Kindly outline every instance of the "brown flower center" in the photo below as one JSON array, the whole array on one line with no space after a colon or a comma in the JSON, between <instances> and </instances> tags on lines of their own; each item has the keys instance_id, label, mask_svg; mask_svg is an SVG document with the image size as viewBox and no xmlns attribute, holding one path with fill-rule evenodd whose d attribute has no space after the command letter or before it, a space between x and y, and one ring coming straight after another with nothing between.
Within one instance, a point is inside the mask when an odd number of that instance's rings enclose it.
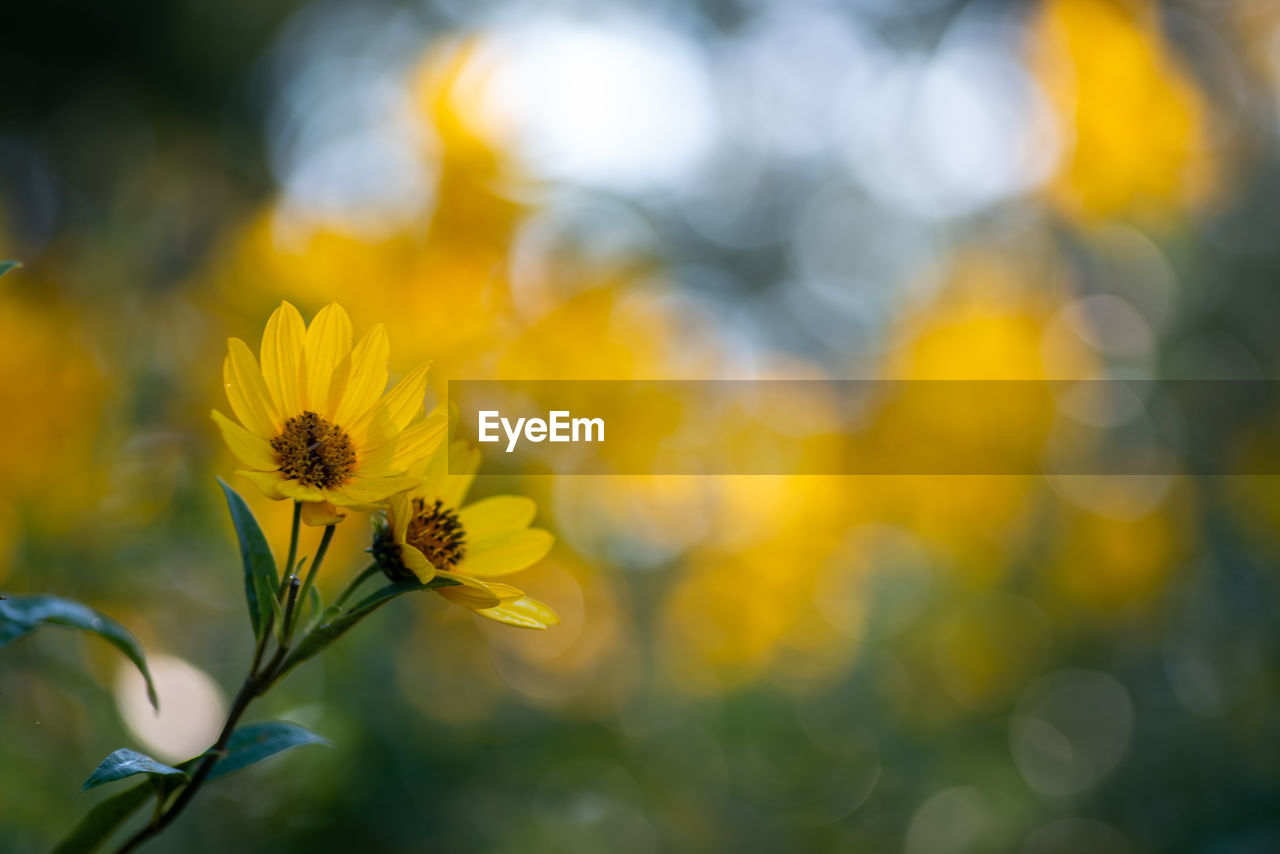
<instances>
[{"instance_id":1,"label":"brown flower center","mask_svg":"<svg viewBox=\"0 0 1280 854\"><path fill-rule=\"evenodd\" d=\"M355 469L356 457L353 445L345 431L310 410L286 420L282 432L270 442L279 463L281 472L286 478L299 481L307 485L322 488L330 488L345 483Z\"/></svg>"},{"instance_id":2,"label":"brown flower center","mask_svg":"<svg viewBox=\"0 0 1280 854\"><path fill-rule=\"evenodd\" d=\"M407 529L406 541L420 551L435 568L442 570L451 570L460 563L465 556L465 532L456 512L445 506L438 498L429 506L421 499L416 499L413 503L414 516Z\"/></svg>"}]
</instances>

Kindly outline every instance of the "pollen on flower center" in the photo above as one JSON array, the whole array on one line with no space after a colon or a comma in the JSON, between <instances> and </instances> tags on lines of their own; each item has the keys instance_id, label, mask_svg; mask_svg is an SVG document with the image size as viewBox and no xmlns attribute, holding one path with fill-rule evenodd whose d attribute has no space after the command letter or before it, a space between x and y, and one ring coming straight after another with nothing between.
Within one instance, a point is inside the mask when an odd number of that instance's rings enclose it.
<instances>
[{"instance_id":1,"label":"pollen on flower center","mask_svg":"<svg viewBox=\"0 0 1280 854\"><path fill-rule=\"evenodd\" d=\"M285 477L313 487L328 488L344 484L356 467L356 457L352 441L345 431L310 410L287 420L280 434L270 441L282 473Z\"/></svg>"},{"instance_id":2,"label":"pollen on flower center","mask_svg":"<svg viewBox=\"0 0 1280 854\"><path fill-rule=\"evenodd\" d=\"M414 515L407 529L406 542L419 550L434 567L443 570L451 570L460 563L465 555L465 531L455 511L443 505L442 500L436 499L430 507L420 498L413 502Z\"/></svg>"}]
</instances>

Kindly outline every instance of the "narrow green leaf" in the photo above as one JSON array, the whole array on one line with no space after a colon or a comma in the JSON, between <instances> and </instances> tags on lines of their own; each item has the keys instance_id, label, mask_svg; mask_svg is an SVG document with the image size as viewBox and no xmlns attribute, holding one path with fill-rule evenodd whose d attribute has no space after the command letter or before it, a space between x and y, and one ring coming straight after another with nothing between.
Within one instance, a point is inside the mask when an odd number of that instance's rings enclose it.
<instances>
[{"instance_id":1,"label":"narrow green leaf","mask_svg":"<svg viewBox=\"0 0 1280 854\"><path fill-rule=\"evenodd\" d=\"M336 603L328 606L320 613L312 625L308 626L306 634L310 633L317 627L328 623L338 617L342 612L342 606Z\"/></svg>"},{"instance_id":2,"label":"narrow green leaf","mask_svg":"<svg viewBox=\"0 0 1280 854\"><path fill-rule=\"evenodd\" d=\"M0 276L2 276L14 269L19 268L23 266L21 262L10 260L0 261Z\"/></svg>"},{"instance_id":3,"label":"narrow green leaf","mask_svg":"<svg viewBox=\"0 0 1280 854\"><path fill-rule=\"evenodd\" d=\"M456 581L440 578L436 578L426 584L410 581L393 583L382 588L364 599L344 613L331 617L325 612L325 618L301 640L286 660L281 670L282 674L319 653L365 618L395 598L408 593L456 585Z\"/></svg>"},{"instance_id":4,"label":"narrow green leaf","mask_svg":"<svg viewBox=\"0 0 1280 854\"><path fill-rule=\"evenodd\" d=\"M237 729L230 737L225 754L217 763L207 777L210 781L235 772L290 748L310 744L319 744L331 746L328 740L305 728L289 722L272 721L245 725Z\"/></svg>"},{"instance_id":5,"label":"narrow green leaf","mask_svg":"<svg viewBox=\"0 0 1280 854\"><path fill-rule=\"evenodd\" d=\"M261 638L266 619L266 611L276 594L278 579L275 560L264 534L244 499L219 477L218 481L224 492L238 539L243 566L245 589L251 622L256 638Z\"/></svg>"},{"instance_id":6,"label":"narrow green leaf","mask_svg":"<svg viewBox=\"0 0 1280 854\"><path fill-rule=\"evenodd\" d=\"M161 763L149 756L126 748L121 748L108 755L99 765L82 786L82 792L100 785L129 777L141 773L186 777L186 773L182 770Z\"/></svg>"},{"instance_id":7,"label":"narrow green leaf","mask_svg":"<svg viewBox=\"0 0 1280 854\"><path fill-rule=\"evenodd\" d=\"M310 626L315 623L317 619L324 609L322 597L317 586L313 584L308 593L308 611L307 618L303 625Z\"/></svg>"},{"instance_id":8,"label":"narrow green leaf","mask_svg":"<svg viewBox=\"0 0 1280 854\"><path fill-rule=\"evenodd\" d=\"M283 643L283 605L274 595L269 599L271 606L271 625L274 636L277 643Z\"/></svg>"},{"instance_id":9,"label":"narrow green leaf","mask_svg":"<svg viewBox=\"0 0 1280 854\"><path fill-rule=\"evenodd\" d=\"M90 854L98 849L123 822L149 800L155 790L149 782L145 781L101 802L91 809L73 830L54 850L53 854Z\"/></svg>"},{"instance_id":10,"label":"narrow green leaf","mask_svg":"<svg viewBox=\"0 0 1280 854\"><path fill-rule=\"evenodd\" d=\"M158 700L142 647L133 635L119 623L78 601L47 595L34 595L0 599L0 647L32 631L42 624L60 625L93 633L106 640L122 652L138 669L146 681L148 697L153 707L158 708Z\"/></svg>"}]
</instances>

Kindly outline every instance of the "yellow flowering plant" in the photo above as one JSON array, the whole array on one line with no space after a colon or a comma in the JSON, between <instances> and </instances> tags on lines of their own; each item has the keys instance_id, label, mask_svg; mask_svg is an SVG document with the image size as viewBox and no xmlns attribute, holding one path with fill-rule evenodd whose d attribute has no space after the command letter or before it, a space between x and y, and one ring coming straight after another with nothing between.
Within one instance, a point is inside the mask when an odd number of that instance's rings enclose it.
<instances>
[{"instance_id":1,"label":"yellow flowering plant","mask_svg":"<svg viewBox=\"0 0 1280 854\"><path fill-rule=\"evenodd\" d=\"M341 520L343 507L373 505L415 485L405 474L413 461L430 453L439 443L446 427L444 413L410 424L423 405L429 362L415 368L386 395L388 339L384 326L375 326L352 348L352 327L345 311L335 303L323 308L308 327L292 304L284 301L267 322L257 362L243 340L230 338L223 372L228 401L240 425L215 410L212 415L229 447L244 466L239 472L272 500L293 499L308 525L329 525Z\"/></svg>"},{"instance_id":2,"label":"yellow flowering plant","mask_svg":"<svg viewBox=\"0 0 1280 854\"><path fill-rule=\"evenodd\" d=\"M484 617L522 628L544 629L559 622L553 610L498 579L542 559L553 542L549 532L529 527L537 509L531 499L501 495L461 505L480 461L474 448L445 442L449 416L443 408L423 413L428 364L417 367L386 392L389 343L384 327L376 326L353 345L350 319L336 303L320 310L308 326L296 308L285 302L270 316L257 359L241 339L230 338L224 366L225 391L235 420L215 410L211 415L239 466L238 473L269 498L294 502L286 563L280 567L260 525L240 493L220 480L238 539L248 611L255 641L251 663L218 737L206 752L173 766L125 747L112 753L90 775L83 790L140 775L144 781L94 807L58 848L58 852L95 852L142 806L153 803L152 818L123 842L118 852L132 851L159 834L177 818L205 784L292 747L326 741L298 724L280 721L240 724L247 708L297 666L315 656L382 606L405 593L432 590ZM63 625L100 635L125 653L143 674L153 706L157 701L142 646L122 625L80 603L52 596L0 597L0 647L45 625ZM352 510L375 513L370 565L357 573L333 603L326 605L315 583L337 526ZM324 528L312 556L298 558L303 523ZM357 593L366 582L382 574L390 582L361 598Z\"/></svg>"},{"instance_id":3,"label":"yellow flowering plant","mask_svg":"<svg viewBox=\"0 0 1280 854\"><path fill-rule=\"evenodd\" d=\"M525 595L522 590L494 579L514 573L540 560L549 550L553 541L549 532L529 526L537 510L532 500L522 496L498 495L465 505L461 504L479 465L479 451L464 440L441 446L432 457L413 466L417 487L389 498L383 520L375 521L374 554L376 566L393 581L415 581L425 584L440 578L454 583L435 590L446 599L488 619L523 628L543 629L559 623L559 617L546 604Z\"/></svg>"}]
</instances>

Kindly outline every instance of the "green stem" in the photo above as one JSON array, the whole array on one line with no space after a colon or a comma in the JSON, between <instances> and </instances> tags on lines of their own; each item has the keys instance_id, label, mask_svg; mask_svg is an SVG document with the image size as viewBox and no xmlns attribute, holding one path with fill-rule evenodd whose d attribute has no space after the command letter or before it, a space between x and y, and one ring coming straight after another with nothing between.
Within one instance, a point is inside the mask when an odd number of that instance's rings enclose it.
<instances>
[{"instance_id":1,"label":"green stem","mask_svg":"<svg viewBox=\"0 0 1280 854\"><path fill-rule=\"evenodd\" d=\"M302 504L295 500L293 508L290 545L287 562L283 570L280 583L280 595L283 595L284 580L294 573L300 530L300 524Z\"/></svg>"},{"instance_id":2,"label":"green stem","mask_svg":"<svg viewBox=\"0 0 1280 854\"><path fill-rule=\"evenodd\" d=\"M262 669L258 677L259 693L264 693L271 688L282 674L280 668L290 650L287 646L280 646L272 658Z\"/></svg>"},{"instance_id":3,"label":"green stem","mask_svg":"<svg viewBox=\"0 0 1280 854\"><path fill-rule=\"evenodd\" d=\"M340 606L344 604L365 581L369 578L379 573L380 569L376 563L372 563L355 577L335 602L335 606Z\"/></svg>"},{"instance_id":4,"label":"green stem","mask_svg":"<svg viewBox=\"0 0 1280 854\"><path fill-rule=\"evenodd\" d=\"M292 621L299 595L299 589L300 583L297 575L290 575L287 585L288 589L285 607L282 618L282 625L287 631ZM289 638L285 636L280 645L282 647L286 646ZM254 669L256 672L256 663Z\"/></svg>"},{"instance_id":5,"label":"green stem","mask_svg":"<svg viewBox=\"0 0 1280 854\"><path fill-rule=\"evenodd\" d=\"M268 641L272 634L272 630L275 616L274 608L266 617L266 622L263 627L262 633L256 645L249 673L249 678L255 678L258 673L258 669L265 651Z\"/></svg>"},{"instance_id":6,"label":"green stem","mask_svg":"<svg viewBox=\"0 0 1280 854\"><path fill-rule=\"evenodd\" d=\"M282 621L282 637L273 656L266 664L262 662L275 613L268 615L268 621L257 643L249 673L238 692L217 740L196 766L189 781L180 791L170 806L162 811L162 803L157 805L157 812L151 821L126 841L116 854L127 854L159 834L171 824L194 798L223 754L236 726L254 698L266 692L282 674L281 667L290 650L288 645L298 614L297 601L308 594L334 535L335 527L331 525L326 527L305 581L301 583L292 571L296 556L301 504L295 503L289 562L284 575L285 582L280 585L280 595L286 597ZM343 596L343 601L377 568L371 565L355 579Z\"/></svg>"},{"instance_id":7,"label":"green stem","mask_svg":"<svg viewBox=\"0 0 1280 854\"><path fill-rule=\"evenodd\" d=\"M323 561L335 532L336 526L330 525L325 527L316 555L309 567L298 598L305 601L314 583L315 578ZM285 619L282 646L287 646L292 636L293 631L296 626L296 619Z\"/></svg>"},{"instance_id":8,"label":"green stem","mask_svg":"<svg viewBox=\"0 0 1280 854\"><path fill-rule=\"evenodd\" d=\"M278 666L288 649L281 647L265 668L259 669L271 631L274 613L269 614L261 636L257 642L249 673L239 691L217 740L200 762L190 780L167 810L163 809L165 798L158 797L156 811L150 823L140 830L119 849L117 854L126 854L160 833L177 818L204 783L223 752L236 725L252 700L264 692L271 682L263 677ZM289 608L293 607L298 587L296 575L292 584L286 585L290 591Z\"/></svg>"},{"instance_id":9,"label":"green stem","mask_svg":"<svg viewBox=\"0 0 1280 854\"><path fill-rule=\"evenodd\" d=\"M127 854L161 832L171 824L190 802L206 780L224 751L237 723L259 690L256 674L251 673L246 679L238 693L221 732L217 740L198 765L190 781L181 791L170 807L123 844L116 854Z\"/></svg>"}]
</instances>

